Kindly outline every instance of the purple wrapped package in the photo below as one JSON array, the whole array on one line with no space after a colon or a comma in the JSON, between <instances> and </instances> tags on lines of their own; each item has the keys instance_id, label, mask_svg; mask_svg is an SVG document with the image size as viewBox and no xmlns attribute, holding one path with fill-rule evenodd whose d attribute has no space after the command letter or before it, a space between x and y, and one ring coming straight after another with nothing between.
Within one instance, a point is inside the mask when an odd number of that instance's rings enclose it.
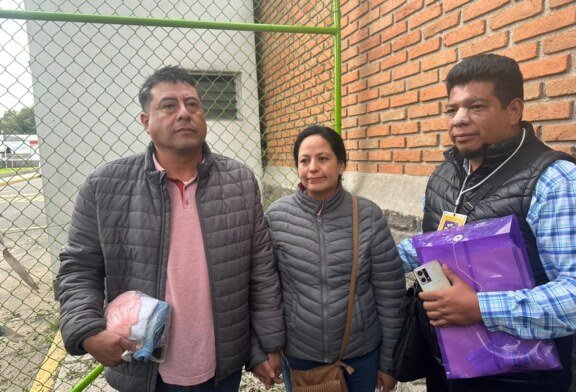
<instances>
[{"instance_id":1,"label":"purple wrapped package","mask_svg":"<svg viewBox=\"0 0 576 392\"><path fill-rule=\"evenodd\" d=\"M516 218L511 216L475 222L459 227L415 236L412 240L421 265L433 260L448 264L456 274L478 292L515 290L534 287L534 282L523 240ZM547 369L560 369L561 367L553 340L542 340L522 339L504 332L489 332L483 323L477 323L466 327L452 326L436 330L447 376L451 379L477 377L497 374Z\"/></svg>"}]
</instances>

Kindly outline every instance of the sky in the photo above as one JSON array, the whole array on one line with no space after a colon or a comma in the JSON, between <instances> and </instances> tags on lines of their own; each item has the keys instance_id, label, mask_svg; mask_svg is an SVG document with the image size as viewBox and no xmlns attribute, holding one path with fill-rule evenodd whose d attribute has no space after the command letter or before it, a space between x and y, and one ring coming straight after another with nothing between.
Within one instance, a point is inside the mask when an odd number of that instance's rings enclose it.
<instances>
[{"instance_id":1,"label":"sky","mask_svg":"<svg viewBox=\"0 0 576 392\"><path fill-rule=\"evenodd\" d=\"M32 78L29 67L28 37L26 31L26 22L23 20L16 20L0 18L0 118L8 110L20 110L24 107L30 107L33 105L32 87ZM0 0L0 9L7 10L12 10L23 9L23 0Z\"/></svg>"}]
</instances>

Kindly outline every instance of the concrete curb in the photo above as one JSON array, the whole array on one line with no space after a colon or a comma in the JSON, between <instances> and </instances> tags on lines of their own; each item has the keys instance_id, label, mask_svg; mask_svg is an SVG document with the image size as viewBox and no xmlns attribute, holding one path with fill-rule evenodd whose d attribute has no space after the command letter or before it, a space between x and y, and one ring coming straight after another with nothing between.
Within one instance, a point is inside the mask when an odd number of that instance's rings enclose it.
<instances>
[{"instance_id":1,"label":"concrete curb","mask_svg":"<svg viewBox=\"0 0 576 392\"><path fill-rule=\"evenodd\" d=\"M41 177L41 173L27 173L25 174L19 175L15 175L11 177L7 177L0 179L0 187L8 185L25 181L29 181L33 179Z\"/></svg>"},{"instance_id":2,"label":"concrete curb","mask_svg":"<svg viewBox=\"0 0 576 392\"><path fill-rule=\"evenodd\" d=\"M58 331L55 336L51 346L37 374L34 382L29 392L45 392L52 391L56 380L61 362L66 358L67 354L64 349L61 335L59 331Z\"/></svg>"}]
</instances>

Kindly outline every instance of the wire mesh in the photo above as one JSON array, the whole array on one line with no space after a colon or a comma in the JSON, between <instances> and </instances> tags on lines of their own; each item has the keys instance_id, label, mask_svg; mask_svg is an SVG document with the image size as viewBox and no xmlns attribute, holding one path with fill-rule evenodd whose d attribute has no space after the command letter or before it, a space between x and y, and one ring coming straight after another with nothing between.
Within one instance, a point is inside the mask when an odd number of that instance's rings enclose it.
<instances>
[{"instance_id":1,"label":"wire mesh","mask_svg":"<svg viewBox=\"0 0 576 392\"><path fill-rule=\"evenodd\" d=\"M0 16L0 171L0 227L0 237L3 256L0 263L0 390L68 391L97 365L89 357L69 358L63 353L58 334L58 309L53 284L58 268L57 256L65 242L71 213L78 189L88 174L103 163L144 150L149 139L139 121L138 89L146 77L161 66L177 64L189 69L202 80L204 93L215 106L208 121L208 142L214 151L237 159L248 165L260 180L265 205L296 186L290 149L295 134L305 126L317 123L333 126L333 35L327 34L281 33L55 21L8 18ZM304 26L333 26L331 1L147 1L98 1L83 2L28 0L0 0L0 9L72 14ZM6 138L10 135L21 135L12 145ZM87 390L95 391L108 389L92 384ZM242 382L245 389L256 390L253 384Z\"/></svg>"}]
</instances>

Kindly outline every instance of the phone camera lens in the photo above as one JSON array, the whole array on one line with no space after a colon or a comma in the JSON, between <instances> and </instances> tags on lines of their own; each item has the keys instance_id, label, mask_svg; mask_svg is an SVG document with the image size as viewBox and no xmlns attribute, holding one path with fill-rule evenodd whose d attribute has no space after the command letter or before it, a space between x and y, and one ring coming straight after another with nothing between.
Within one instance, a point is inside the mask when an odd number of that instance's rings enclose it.
<instances>
[{"instance_id":1,"label":"phone camera lens","mask_svg":"<svg viewBox=\"0 0 576 392\"><path fill-rule=\"evenodd\" d=\"M420 276L424 275L423 274L422 270L418 270L420 271L417 271L417 275Z\"/></svg>"},{"instance_id":2,"label":"phone camera lens","mask_svg":"<svg viewBox=\"0 0 576 392\"><path fill-rule=\"evenodd\" d=\"M426 277L425 279L424 277L420 279L422 283L426 283Z\"/></svg>"}]
</instances>

